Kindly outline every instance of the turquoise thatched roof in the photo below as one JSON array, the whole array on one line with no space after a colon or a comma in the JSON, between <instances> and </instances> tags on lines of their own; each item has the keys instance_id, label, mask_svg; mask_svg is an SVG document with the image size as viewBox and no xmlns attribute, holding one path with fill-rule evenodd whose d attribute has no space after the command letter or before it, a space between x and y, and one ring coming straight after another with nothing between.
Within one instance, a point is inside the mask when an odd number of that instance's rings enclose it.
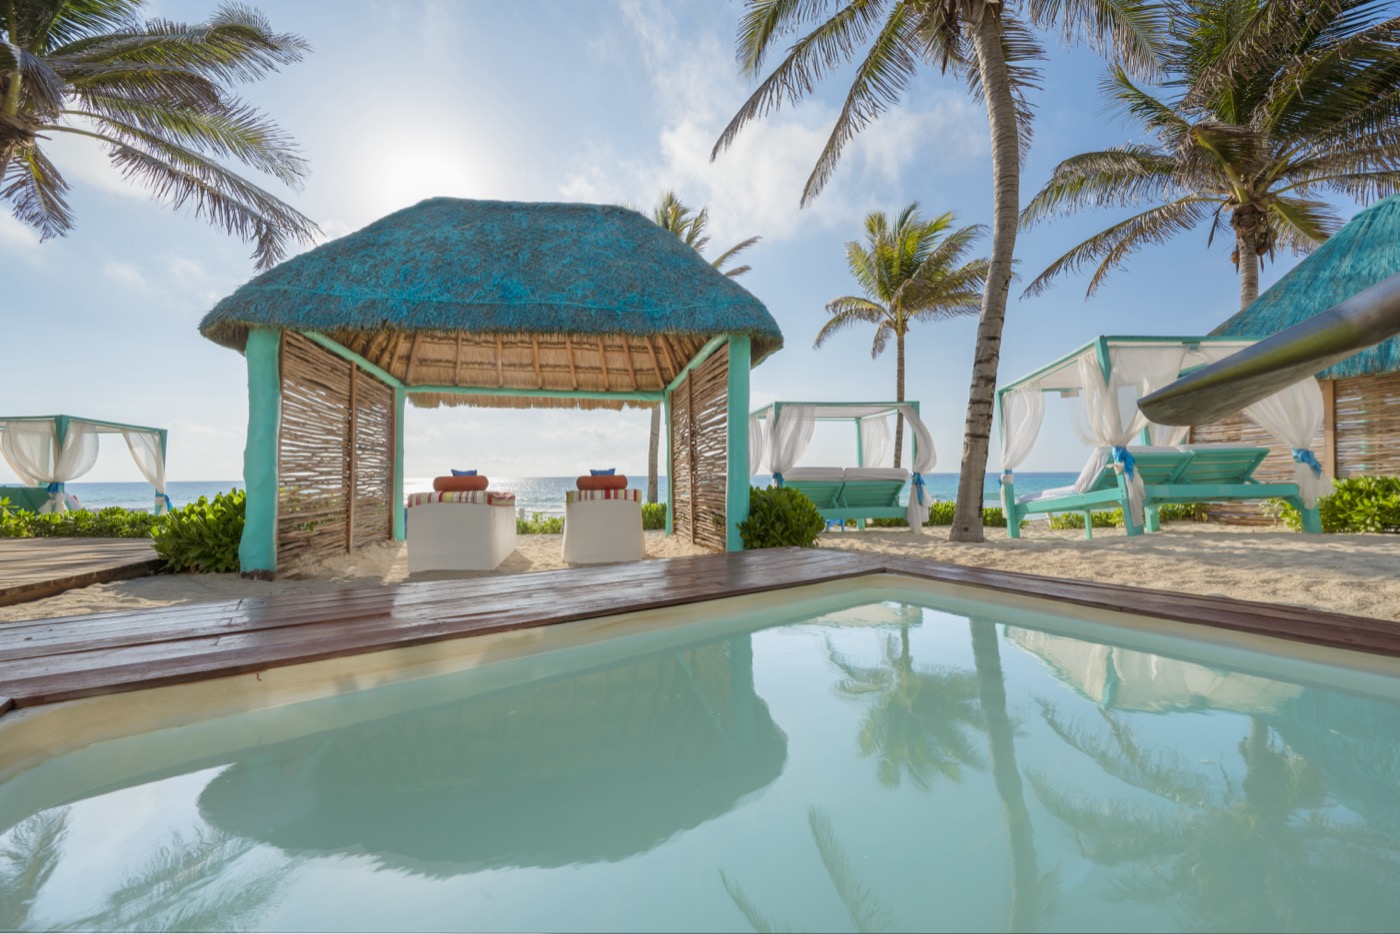
<instances>
[{"instance_id":1,"label":"turquoise thatched roof","mask_svg":"<svg viewBox=\"0 0 1400 934\"><path fill-rule=\"evenodd\" d=\"M222 345L242 350L250 325L337 333L382 331L490 334L657 335L685 335L704 338L727 333L750 335L755 363L782 346L782 333L762 303L742 287L714 270L698 253L636 211L616 206L567 203L525 203L433 198L380 219L362 229L301 254L252 279L216 305L201 322L200 333Z\"/></svg>"},{"instance_id":2,"label":"turquoise thatched roof","mask_svg":"<svg viewBox=\"0 0 1400 934\"><path fill-rule=\"evenodd\" d=\"M1214 335L1266 338L1315 315L1400 272L1400 196L1391 196L1362 211L1249 306L1212 331ZM1400 371L1400 337L1393 337L1336 364L1318 375L1323 378L1348 378Z\"/></svg>"}]
</instances>

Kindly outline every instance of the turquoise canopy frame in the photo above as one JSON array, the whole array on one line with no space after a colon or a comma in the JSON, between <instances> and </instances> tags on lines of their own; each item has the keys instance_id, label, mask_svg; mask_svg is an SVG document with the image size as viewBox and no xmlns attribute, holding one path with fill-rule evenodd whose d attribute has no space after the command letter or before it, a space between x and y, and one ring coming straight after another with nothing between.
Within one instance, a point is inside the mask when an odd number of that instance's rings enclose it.
<instances>
[{"instance_id":1,"label":"turquoise canopy frame","mask_svg":"<svg viewBox=\"0 0 1400 934\"><path fill-rule=\"evenodd\" d=\"M138 431L157 435L159 439L160 453L163 464L167 460L168 430L160 428L62 414L58 415L28 416L0 416L0 431L4 431L4 422L48 422L53 423L58 450L61 450L66 439L70 423L74 421L80 421L94 426L98 434L118 434L128 431ZM61 493L66 490L66 483L56 483L57 492ZM165 490L156 490L157 495L165 497L167 508L169 504Z\"/></svg>"}]
</instances>

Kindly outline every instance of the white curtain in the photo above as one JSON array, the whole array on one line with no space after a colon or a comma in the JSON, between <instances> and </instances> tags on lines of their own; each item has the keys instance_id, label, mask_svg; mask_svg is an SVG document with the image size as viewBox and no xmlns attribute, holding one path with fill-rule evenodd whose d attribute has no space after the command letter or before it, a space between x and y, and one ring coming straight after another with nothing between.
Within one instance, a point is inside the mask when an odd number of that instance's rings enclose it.
<instances>
[{"instance_id":1,"label":"white curtain","mask_svg":"<svg viewBox=\"0 0 1400 934\"><path fill-rule=\"evenodd\" d=\"M907 522L912 530L918 534L928 514L928 497L925 491L923 475L931 471L936 462L936 452L931 434L912 405L899 405L899 409L912 433L915 443L915 453L912 468L912 481L906 513Z\"/></svg>"},{"instance_id":2,"label":"white curtain","mask_svg":"<svg viewBox=\"0 0 1400 934\"><path fill-rule=\"evenodd\" d=\"M1114 368L1124 365L1128 367L1130 376L1135 370L1140 380L1140 397L1164 388L1177 380L1186 357L1186 346L1171 347L1149 347L1115 348L1111 350ZM1151 444L1161 446L1172 446L1184 443L1191 426L1161 425L1144 419L1148 430Z\"/></svg>"},{"instance_id":3,"label":"white curtain","mask_svg":"<svg viewBox=\"0 0 1400 934\"><path fill-rule=\"evenodd\" d=\"M94 464L98 453L98 439L96 426L80 420L69 420L62 448L58 446L56 423L49 421L12 421L3 423L4 431L0 435L0 449L7 462L28 486L48 485L51 499L40 508L42 512L67 512L64 496L58 485L72 480L88 472Z\"/></svg>"},{"instance_id":4,"label":"white curtain","mask_svg":"<svg viewBox=\"0 0 1400 934\"><path fill-rule=\"evenodd\" d=\"M1324 484L1322 468L1310 446L1323 425L1324 403L1319 383L1316 379L1309 377L1242 410L1246 416L1292 448L1295 465L1295 476L1304 505L1310 509L1314 507Z\"/></svg>"},{"instance_id":5,"label":"white curtain","mask_svg":"<svg viewBox=\"0 0 1400 934\"><path fill-rule=\"evenodd\" d=\"M1023 462L1029 454L1036 440L1044 418L1044 394L1037 384L1029 384L1016 389L1002 397L1001 446L1000 461L1004 478Z\"/></svg>"},{"instance_id":6,"label":"white curtain","mask_svg":"<svg viewBox=\"0 0 1400 934\"><path fill-rule=\"evenodd\" d=\"M1140 476L1134 469L1132 456L1127 450L1128 443L1139 433L1146 423L1146 418L1137 410L1134 384L1128 381L1128 373L1115 365L1110 379L1105 381L1097 359L1090 353L1079 359L1080 376L1082 381L1085 422L1084 429L1095 444L1108 447L1115 469L1126 476L1130 511L1134 521L1140 526L1144 520L1144 486Z\"/></svg>"},{"instance_id":7,"label":"white curtain","mask_svg":"<svg viewBox=\"0 0 1400 934\"><path fill-rule=\"evenodd\" d=\"M762 416L752 416L749 420L749 442L750 476L756 475L762 471L767 450L768 440L768 420Z\"/></svg>"},{"instance_id":8,"label":"white curtain","mask_svg":"<svg viewBox=\"0 0 1400 934\"><path fill-rule=\"evenodd\" d=\"M866 417L859 420L862 455L862 467L884 467L893 465L893 439L888 416Z\"/></svg>"},{"instance_id":9,"label":"white curtain","mask_svg":"<svg viewBox=\"0 0 1400 934\"><path fill-rule=\"evenodd\" d=\"M152 484L155 490L154 513L159 516L170 510L170 500L166 493L165 464L158 433L131 430L124 430L122 433L137 465L145 479Z\"/></svg>"},{"instance_id":10,"label":"white curtain","mask_svg":"<svg viewBox=\"0 0 1400 934\"><path fill-rule=\"evenodd\" d=\"M812 406L792 405L779 408L773 424L769 427L768 466L773 475L775 484L781 486L783 473L795 465L809 445L815 426L815 411Z\"/></svg>"}]
</instances>

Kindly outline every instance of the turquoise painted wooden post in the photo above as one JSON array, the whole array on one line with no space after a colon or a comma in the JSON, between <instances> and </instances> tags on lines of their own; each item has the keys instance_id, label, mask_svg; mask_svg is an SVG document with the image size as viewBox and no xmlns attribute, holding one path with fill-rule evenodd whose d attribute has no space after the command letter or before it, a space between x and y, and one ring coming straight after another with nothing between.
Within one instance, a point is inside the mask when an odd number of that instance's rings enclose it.
<instances>
[{"instance_id":1,"label":"turquoise painted wooden post","mask_svg":"<svg viewBox=\"0 0 1400 934\"><path fill-rule=\"evenodd\" d=\"M863 449L862 426L862 421L858 418L854 420L856 428L857 442L857 467L864 467L864 454ZM866 528L866 521L863 517L856 520L857 528L862 530ZM841 520L843 531L844 529L844 520ZM911 495L914 493L911 488Z\"/></svg>"},{"instance_id":2,"label":"turquoise painted wooden post","mask_svg":"<svg viewBox=\"0 0 1400 934\"><path fill-rule=\"evenodd\" d=\"M673 505L675 498L673 459L673 448L671 440L673 431L671 401L671 391L667 390L664 394L663 411L663 418L666 428L667 496L665 533L669 536L674 534L673 519Z\"/></svg>"},{"instance_id":3,"label":"turquoise painted wooden post","mask_svg":"<svg viewBox=\"0 0 1400 934\"><path fill-rule=\"evenodd\" d=\"M248 369L248 428L244 456L244 479L247 499L244 529L239 546L240 569L244 576L271 580L277 569L277 540L278 456L280 421L280 331L267 328L252 328L244 352Z\"/></svg>"},{"instance_id":4,"label":"turquoise painted wooden post","mask_svg":"<svg viewBox=\"0 0 1400 934\"><path fill-rule=\"evenodd\" d=\"M730 335L728 341L727 438L726 548L728 552L742 551L743 544L737 525L748 517L750 490L748 428L748 412L750 396L750 367L751 357L750 338L746 335Z\"/></svg>"},{"instance_id":5,"label":"turquoise painted wooden post","mask_svg":"<svg viewBox=\"0 0 1400 934\"><path fill-rule=\"evenodd\" d=\"M1116 476L1120 501L1123 505L1124 526L1126 534L1130 536L1141 535L1144 531L1143 527L1136 522L1129 507L1128 482L1126 471L1118 471ZM1086 515L1086 529L1091 530L1091 526Z\"/></svg>"},{"instance_id":6,"label":"turquoise painted wooden post","mask_svg":"<svg viewBox=\"0 0 1400 934\"><path fill-rule=\"evenodd\" d=\"M61 458L67 434L69 417L61 415L56 417L55 422L56 447L53 454L55 468ZM62 500L66 502L66 482L57 482L56 489Z\"/></svg>"},{"instance_id":7,"label":"turquoise painted wooden post","mask_svg":"<svg viewBox=\"0 0 1400 934\"><path fill-rule=\"evenodd\" d=\"M404 491L404 416L407 391L401 386L395 386L394 391L395 410L394 423L394 465L392 494L394 498L393 519L393 539L403 541L406 536L406 505Z\"/></svg>"}]
</instances>

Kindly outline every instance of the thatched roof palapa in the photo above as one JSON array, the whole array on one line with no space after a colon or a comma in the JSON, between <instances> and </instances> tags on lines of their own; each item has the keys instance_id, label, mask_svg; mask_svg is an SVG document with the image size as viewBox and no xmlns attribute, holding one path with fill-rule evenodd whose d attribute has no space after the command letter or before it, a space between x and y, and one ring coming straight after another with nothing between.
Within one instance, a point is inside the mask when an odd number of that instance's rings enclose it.
<instances>
[{"instance_id":1,"label":"thatched roof palapa","mask_svg":"<svg viewBox=\"0 0 1400 934\"><path fill-rule=\"evenodd\" d=\"M1323 312L1400 271L1400 196L1391 196L1358 213L1353 219L1252 303L1211 332L1216 335L1265 338ZM1393 337L1346 359L1319 374L1324 379L1349 378L1400 371L1400 337Z\"/></svg>"},{"instance_id":2,"label":"thatched roof palapa","mask_svg":"<svg viewBox=\"0 0 1400 934\"><path fill-rule=\"evenodd\" d=\"M413 391L414 387L466 387L522 391L627 393L662 391L710 339L726 333L750 336L754 364L783 345L776 322L756 297L712 268L698 253L636 211L609 205L504 202L435 198L389 215L356 232L324 244L259 275L219 302L200 324L201 334L223 345L242 351L250 326L321 333L372 362L408 387L414 404L557 405L619 408L622 400L551 397L469 396Z\"/></svg>"}]
</instances>

